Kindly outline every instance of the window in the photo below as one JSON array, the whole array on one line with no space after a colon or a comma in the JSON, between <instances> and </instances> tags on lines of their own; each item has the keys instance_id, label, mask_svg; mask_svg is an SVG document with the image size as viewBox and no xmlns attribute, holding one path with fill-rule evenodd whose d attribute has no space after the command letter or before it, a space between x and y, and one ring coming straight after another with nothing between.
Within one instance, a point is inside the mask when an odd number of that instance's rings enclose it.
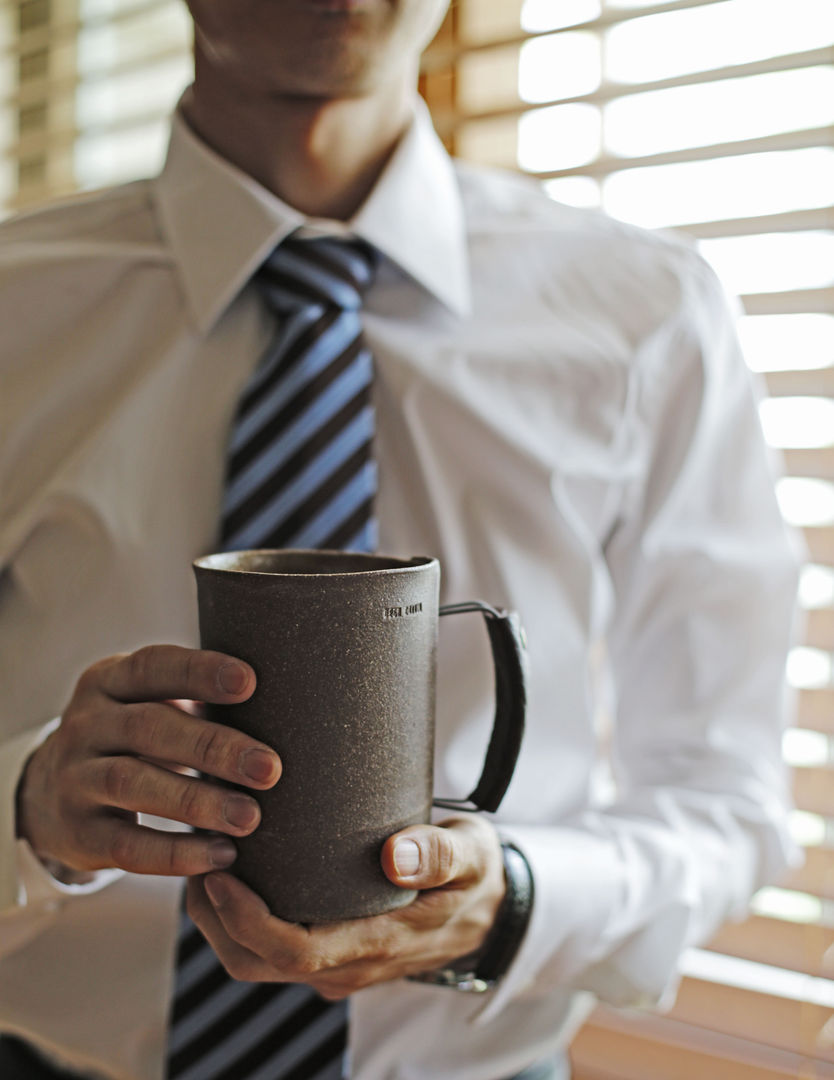
<instances>
[{"instance_id":1,"label":"window","mask_svg":"<svg viewBox=\"0 0 834 1080\"><path fill-rule=\"evenodd\" d=\"M90 189L156 173L163 162L167 141L167 115L191 77L190 24L184 4L177 0L0 0L0 208L6 213L81 189Z\"/></svg>"},{"instance_id":2,"label":"window","mask_svg":"<svg viewBox=\"0 0 834 1080\"><path fill-rule=\"evenodd\" d=\"M535 174L554 198L577 205L596 206L632 223L687 232L743 304L740 332L749 365L762 375L767 394L760 412L766 437L784 456L786 474L777 487L783 514L803 532L811 556L802 578L801 600L807 619L803 642L790 655L787 675L798 696L794 724L784 738L784 755L795 771L794 834L807 853L806 865L778 886L761 890L747 922L725 927L708 947L685 955L680 996L670 1016L634 1017L600 1008L574 1042L576 1080L679 1080L758 1075L776 1078L834 1075L834 446L834 4L826 0L471 0L459 3L425 65L424 84L446 143L459 155Z\"/></svg>"},{"instance_id":3,"label":"window","mask_svg":"<svg viewBox=\"0 0 834 1080\"><path fill-rule=\"evenodd\" d=\"M788 676L797 694L796 720L784 738L784 756L796 771L794 833L807 852L806 865L778 886L760 891L747 922L726 927L709 946L686 954L680 997L670 1015L637 1018L600 1009L575 1042L577 1080L679 1080L758 1075L770 1077L834 1076L834 153L834 2L824 0L457 0L424 62L421 85L446 144L461 156L532 173L556 200L597 207L642 226L676 228L691 236L744 306L740 333L750 366L760 373L768 394L760 410L767 440L784 455L786 474L777 489L784 516L803 532L810 555L800 586L806 622L803 642L790 655ZM0 0L0 208L4 213L57 195L155 173L165 153L167 113L190 78L189 23L181 0Z\"/></svg>"}]
</instances>

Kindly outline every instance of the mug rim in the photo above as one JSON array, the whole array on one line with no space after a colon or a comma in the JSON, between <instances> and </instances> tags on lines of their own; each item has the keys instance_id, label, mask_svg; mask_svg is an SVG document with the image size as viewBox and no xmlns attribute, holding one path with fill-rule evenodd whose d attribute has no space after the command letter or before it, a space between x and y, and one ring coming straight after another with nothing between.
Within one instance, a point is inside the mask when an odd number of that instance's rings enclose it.
<instances>
[{"instance_id":1,"label":"mug rim","mask_svg":"<svg viewBox=\"0 0 834 1080\"><path fill-rule=\"evenodd\" d=\"M381 575L420 571L437 564L438 560L432 556L413 556L408 559L384 554L330 549L283 549L258 548L211 553L193 560L192 566L197 570L213 573L274 578L312 578L316 577L347 578L359 575ZM371 562L383 561L392 565L331 571L257 570L222 564L233 560L243 555L277 555L304 558L312 556L339 557Z\"/></svg>"}]
</instances>

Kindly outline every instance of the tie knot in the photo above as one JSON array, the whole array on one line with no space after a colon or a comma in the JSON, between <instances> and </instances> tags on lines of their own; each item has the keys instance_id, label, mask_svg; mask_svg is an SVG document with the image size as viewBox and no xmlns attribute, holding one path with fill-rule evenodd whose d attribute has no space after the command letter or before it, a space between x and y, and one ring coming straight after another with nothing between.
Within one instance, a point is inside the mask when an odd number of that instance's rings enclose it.
<instances>
[{"instance_id":1,"label":"tie knot","mask_svg":"<svg viewBox=\"0 0 834 1080\"><path fill-rule=\"evenodd\" d=\"M271 305L277 309L286 309L313 302L336 306L345 310L360 309L363 294L373 280L378 259L375 249L360 239L349 240L326 237L303 239L291 236L276 247L259 270L256 277Z\"/></svg>"}]
</instances>

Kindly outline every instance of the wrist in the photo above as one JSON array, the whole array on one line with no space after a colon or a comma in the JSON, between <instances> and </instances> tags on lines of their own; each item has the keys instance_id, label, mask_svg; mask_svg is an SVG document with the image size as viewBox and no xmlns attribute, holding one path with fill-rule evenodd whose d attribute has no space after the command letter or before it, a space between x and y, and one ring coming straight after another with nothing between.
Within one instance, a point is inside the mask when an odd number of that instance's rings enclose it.
<instances>
[{"instance_id":1,"label":"wrist","mask_svg":"<svg viewBox=\"0 0 834 1080\"><path fill-rule=\"evenodd\" d=\"M50 738L36 747L24 762L15 792L15 838L26 840L39 859L44 860L53 855L46 841L47 831L43 828L45 779L44 781L46 748Z\"/></svg>"},{"instance_id":2,"label":"wrist","mask_svg":"<svg viewBox=\"0 0 834 1080\"><path fill-rule=\"evenodd\" d=\"M532 911L534 888L532 872L525 856L514 844L506 842L501 844L506 888L494 922L480 949L456 960L443 968L408 977L413 981L445 986L468 992L483 992L495 986L509 968L524 938Z\"/></svg>"}]
</instances>

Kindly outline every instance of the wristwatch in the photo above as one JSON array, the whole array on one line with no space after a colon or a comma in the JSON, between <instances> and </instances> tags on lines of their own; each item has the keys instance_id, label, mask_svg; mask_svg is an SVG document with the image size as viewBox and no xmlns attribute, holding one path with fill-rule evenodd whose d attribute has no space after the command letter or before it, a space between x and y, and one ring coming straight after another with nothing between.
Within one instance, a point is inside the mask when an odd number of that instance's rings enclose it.
<instances>
[{"instance_id":1,"label":"wristwatch","mask_svg":"<svg viewBox=\"0 0 834 1080\"><path fill-rule=\"evenodd\" d=\"M534 886L532 873L526 858L519 848L509 842L502 842L502 849L506 886L506 891L495 920L480 950L456 960L443 968L406 977L411 981L443 986L469 993L483 993L494 987L506 972L520 947L530 919L534 896Z\"/></svg>"}]
</instances>

